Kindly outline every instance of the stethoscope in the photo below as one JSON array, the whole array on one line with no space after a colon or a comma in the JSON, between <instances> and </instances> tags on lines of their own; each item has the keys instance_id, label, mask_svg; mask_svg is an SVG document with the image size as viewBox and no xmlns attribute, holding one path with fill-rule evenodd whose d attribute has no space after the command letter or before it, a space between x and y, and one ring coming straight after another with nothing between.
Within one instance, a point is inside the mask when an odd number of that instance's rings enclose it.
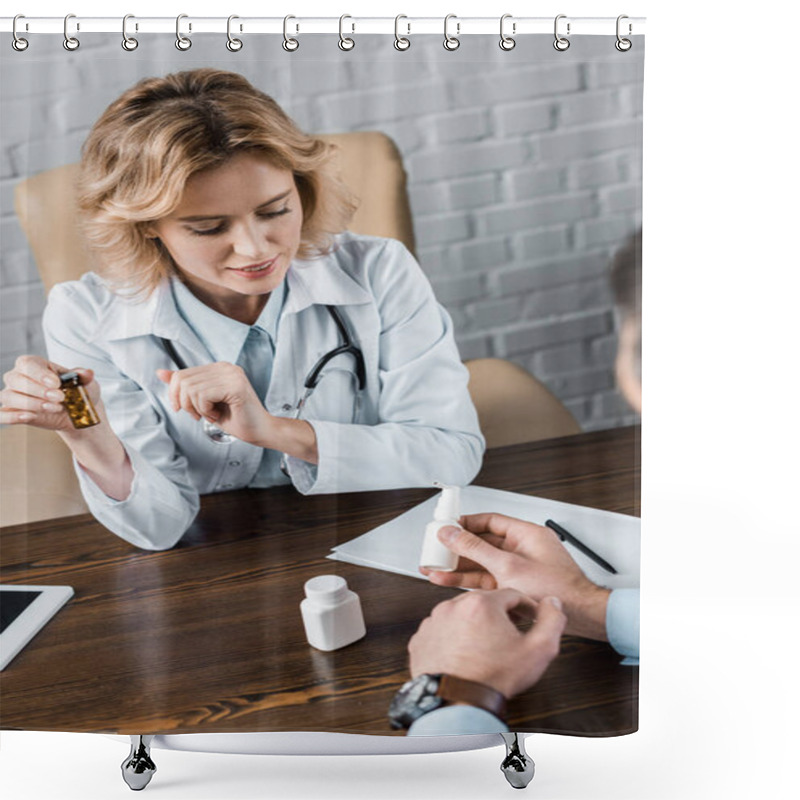
<instances>
[{"instance_id":1,"label":"stethoscope","mask_svg":"<svg viewBox=\"0 0 800 800\"><path fill-rule=\"evenodd\" d=\"M296 409L295 418L299 419L304 405L319 383L323 373L323 369L335 358L341 355L349 354L353 356L355 364L354 372L357 382L358 392L356 396L356 405L358 405L360 394L366 386L366 372L364 358L361 349L354 344L347 327L337 307L326 304L326 308L336 324L342 343L321 357L308 373L304 383L305 392L298 402ZM357 416L357 407L353 415Z\"/></svg>"},{"instance_id":2,"label":"stethoscope","mask_svg":"<svg viewBox=\"0 0 800 800\"><path fill-rule=\"evenodd\" d=\"M303 384L304 391L295 408L294 419L300 419L305 404L324 376L324 368L334 359L343 355L351 355L355 363L354 372L358 390L356 394L353 419L357 418L360 402L360 395L366 385L366 369L362 350L354 343L347 326L338 308L332 305L325 305L327 310L335 323L342 343L320 357L308 373ZM203 424L204 433L214 443L229 443L236 438L215 424L204 419ZM178 368L182 370L188 368L186 363L177 352L169 339L159 337L167 353Z\"/></svg>"}]
</instances>

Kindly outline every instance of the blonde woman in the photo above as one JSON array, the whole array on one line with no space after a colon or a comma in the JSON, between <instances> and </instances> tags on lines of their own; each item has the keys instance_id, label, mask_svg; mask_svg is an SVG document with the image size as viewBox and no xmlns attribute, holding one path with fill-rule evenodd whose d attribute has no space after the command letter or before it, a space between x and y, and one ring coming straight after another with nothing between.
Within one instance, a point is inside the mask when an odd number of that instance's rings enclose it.
<instances>
[{"instance_id":1,"label":"blonde woman","mask_svg":"<svg viewBox=\"0 0 800 800\"><path fill-rule=\"evenodd\" d=\"M201 69L141 81L110 105L92 129L82 152L79 204L85 235L102 268L52 289L43 319L49 359L23 355L5 377L0 422L54 429L72 450L83 494L95 517L116 534L140 548L167 549L180 539L199 510L199 495L223 490L291 483L304 495L428 485L434 480L466 485L479 470L484 445L447 314L438 304L417 263L400 242L345 232L355 204L330 171L331 146L300 131L275 102L234 72ZM64 410L58 375L75 368L98 410L101 424L76 431Z\"/></svg>"}]
</instances>

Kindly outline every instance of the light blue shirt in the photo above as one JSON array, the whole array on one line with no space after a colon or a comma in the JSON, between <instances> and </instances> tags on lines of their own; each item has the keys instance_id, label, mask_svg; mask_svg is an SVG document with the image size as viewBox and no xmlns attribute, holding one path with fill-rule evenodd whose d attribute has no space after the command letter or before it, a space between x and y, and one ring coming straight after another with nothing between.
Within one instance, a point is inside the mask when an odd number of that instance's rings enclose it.
<instances>
[{"instance_id":1,"label":"light blue shirt","mask_svg":"<svg viewBox=\"0 0 800 800\"><path fill-rule=\"evenodd\" d=\"M170 282L176 309L205 346L210 355L210 362L222 362L235 363L242 367L256 393L264 404L271 378L278 324L287 292L285 280L272 293L254 324L250 326L218 312L201 302L182 281L174 277ZM291 483L290 479L280 468L282 453L265 448L257 473L249 484L250 487L264 487Z\"/></svg>"},{"instance_id":2,"label":"light blue shirt","mask_svg":"<svg viewBox=\"0 0 800 800\"><path fill-rule=\"evenodd\" d=\"M419 736L482 734L508 732L508 728L499 718L484 709L466 705L455 705L443 707L425 714L412 723L408 731L408 735Z\"/></svg>"},{"instance_id":3,"label":"light blue shirt","mask_svg":"<svg viewBox=\"0 0 800 800\"><path fill-rule=\"evenodd\" d=\"M204 345L213 361L224 361L230 363L237 363L252 327L219 313L199 300L180 279L172 278L169 283L177 311ZM272 291L267 302L253 326L269 337L270 347L274 352L274 342L277 336L278 320L283 309L286 295L286 281L284 281Z\"/></svg>"},{"instance_id":4,"label":"light blue shirt","mask_svg":"<svg viewBox=\"0 0 800 800\"><path fill-rule=\"evenodd\" d=\"M639 665L640 601L640 590L636 588L625 588L615 589L610 593L606 614L606 630L610 644L619 653L625 657L622 663L626 665Z\"/></svg>"}]
</instances>

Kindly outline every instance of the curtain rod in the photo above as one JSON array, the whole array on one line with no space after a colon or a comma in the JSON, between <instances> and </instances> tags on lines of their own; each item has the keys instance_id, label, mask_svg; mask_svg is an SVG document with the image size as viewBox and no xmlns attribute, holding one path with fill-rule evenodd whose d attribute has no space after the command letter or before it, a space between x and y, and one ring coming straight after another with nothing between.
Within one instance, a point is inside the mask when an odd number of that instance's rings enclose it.
<instances>
[{"instance_id":1,"label":"curtain rod","mask_svg":"<svg viewBox=\"0 0 800 800\"><path fill-rule=\"evenodd\" d=\"M394 17L355 17L347 15L341 23L338 17L316 17L292 16L287 22L289 34L296 35L317 33L338 34L341 30L346 34L395 34L395 24L400 35L430 34L443 35L445 23L444 17L401 17L396 21ZM617 18L574 17L559 15L558 25L561 35L615 35L617 31ZM500 34L500 17L460 17L451 14L447 29L453 35ZM92 33L122 33L122 17L84 17L75 15L69 17L67 24L70 35ZM502 27L507 35L554 34L555 17L514 17L507 14ZM284 17L242 17L231 19L231 32L238 34L284 34ZM176 33L176 17L143 17L129 16L126 27L128 35L154 33ZM228 17L181 16L180 29L183 35L202 33L226 34L228 30ZM19 35L44 33L65 34L65 17L19 17L16 30ZM621 33L625 36L644 34L646 17L625 17L621 23ZM12 34L14 17L1 17L0 32Z\"/></svg>"}]
</instances>

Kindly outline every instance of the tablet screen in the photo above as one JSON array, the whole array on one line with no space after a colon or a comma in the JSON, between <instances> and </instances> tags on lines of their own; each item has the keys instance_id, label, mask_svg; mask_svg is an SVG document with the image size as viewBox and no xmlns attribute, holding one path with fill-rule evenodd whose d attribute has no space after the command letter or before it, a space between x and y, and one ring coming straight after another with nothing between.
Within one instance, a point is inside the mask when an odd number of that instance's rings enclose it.
<instances>
[{"instance_id":1,"label":"tablet screen","mask_svg":"<svg viewBox=\"0 0 800 800\"><path fill-rule=\"evenodd\" d=\"M0 589L0 670L3 670L70 598L74 593L73 588L66 586L22 585L1 584Z\"/></svg>"},{"instance_id":2,"label":"tablet screen","mask_svg":"<svg viewBox=\"0 0 800 800\"><path fill-rule=\"evenodd\" d=\"M40 596L41 592L26 590L5 590L0 595L0 633L4 632L36 598Z\"/></svg>"}]
</instances>

